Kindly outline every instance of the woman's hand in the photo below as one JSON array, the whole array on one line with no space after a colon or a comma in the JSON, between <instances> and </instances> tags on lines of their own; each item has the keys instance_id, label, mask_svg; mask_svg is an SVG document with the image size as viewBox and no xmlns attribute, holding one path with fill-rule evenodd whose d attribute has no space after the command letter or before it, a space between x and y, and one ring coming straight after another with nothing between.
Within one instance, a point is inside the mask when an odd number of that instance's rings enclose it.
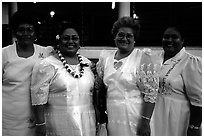
<instances>
[{"instance_id":1,"label":"woman's hand","mask_svg":"<svg viewBox=\"0 0 204 138\"><path fill-rule=\"evenodd\" d=\"M36 130L35 131L37 136L46 136L46 125L44 124L45 125L36 126Z\"/></svg>"},{"instance_id":2,"label":"woman's hand","mask_svg":"<svg viewBox=\"0 0 204 138\"><path fill-rule=\"evenodd\" d=\"M196 129L188 128L187 132L187 136L201 136L201 128Z\"/></svg>"},{"instance_id":3,"label":"woman's hand","mask_svg":"<svg viewBox=\"0 0 204 138\"><path fill-rule=\"evenodd\" d=\"M141 119L138 125L137 131L137 135L142 136L150 136L151 132L150 126L149 122L150 124L150 120L144 119L146 118L141 118Z\"/></svg>"}]
</instances>

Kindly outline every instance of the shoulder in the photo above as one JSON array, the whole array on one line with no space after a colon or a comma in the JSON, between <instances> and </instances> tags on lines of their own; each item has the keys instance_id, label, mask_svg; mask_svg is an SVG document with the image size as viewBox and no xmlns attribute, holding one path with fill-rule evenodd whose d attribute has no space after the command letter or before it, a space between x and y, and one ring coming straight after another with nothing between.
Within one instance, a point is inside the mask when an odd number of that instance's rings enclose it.
<instances>
[{"instance_id":1,"label":"shoulder","mask_svg":"<svg viewBox=\"0 0 204 138\"><path fill-rule=\"evenodd\" d=\"M100 53L99 58L104 58L102 59L107 58L115 54L116 50L102 50Z\"/></svg>"},{"instance_id":2,"label":"shoulder","mask_svg":"<svg viewBox=\"0 0 204 138\"><path fill-rule=\"evenodd\" d=\"M187 52L186 51L184 58L182 59L186 62L186 66L189 67L190 66L192 68L202 68L202 58L191 54Z\"/></svg>"},{"instance_id":3,"label":"shoulder","mask_svg":"<svg viewBox=\"0 0 204 138\"><path fill-rule=\"evenodd\" d=\"M186 54L189 60L202 60L202 58L194 55L187 52L186 53Z\"/></svg>"},{"instance_id":4,"label":"shoulder","mask_svg":"<svg viewBox=\"0 0 204 138\"><path fill-rule=\"evenodd\" d=\"M33 45L38 49L43 50L50 51L54 50L52 46L43 46L36 44Z\"/></svg>"},{"instance_id":5,"label":"shoulder","mask_svg":"<svg viewBox=\"0 0 204 138\"><path fill-rule=\"evenodd\" d=\"M47 57L36 63L34 68L37 68L43 72L50 71L50 70L54 70L54 66L55 62L57 62L55 58L56 57L50 56L48 57Z\"/></svg>"},{"instance_id":6,"label":"shoulder","mask_svg":"<svg viewBox=\"0 0 204 138\"><path fill-rule=\"evenodd\" d=\"M37 51L35 52L40 53L42 54L44 58L49 56L49 54L50 56L53 50L54 50L52 46L43 46L35 44L34 45L37 50Z\"/></svg>"},{"instance_id":7,"label":"shoulder","mask_svg":"<svg viewBox=\"0 0 204 138\"><path fill-rule=\"evenodd\" d=\"M14 51L15 45L13 44L11 45L9 45L2 48L2 54L3 52L4 51L9 51L13 49Z\"/></svg>"},{"instance_id":8,"label":"shoulder","mask_svg":"<svg viewBox=\"0 0 204 138\"><path fill-rule=\"evenodd\" d=\"M90 64L91 64L91 61L86 57L81 55L83 62Z\"/></svg>"},{"instance_id":9,"label":"shoulder","mask_svg":"<svg viewBox=\"0 0 204 138\"><path fill-rule=\"evenodd\" d=\"M9 45L7 46L2 48L2 56L5 60L6 57L9 57L14 54L15 48L15 44L11 44L13 45Z\"/></svg>"},{"instance_id":10,"label":"shoulder","mask_svg":"<svg viewBox=\"0 0 204 138\"><path fill-rule=\"evenodd\" d=\"M155 51L150 49L145 48L141 50L142 55L141 62L148 63L152 63L150 64L161 66L163 61L163 57L160 55L163 54L159 51Z\"/></svg>"}]
</instances>

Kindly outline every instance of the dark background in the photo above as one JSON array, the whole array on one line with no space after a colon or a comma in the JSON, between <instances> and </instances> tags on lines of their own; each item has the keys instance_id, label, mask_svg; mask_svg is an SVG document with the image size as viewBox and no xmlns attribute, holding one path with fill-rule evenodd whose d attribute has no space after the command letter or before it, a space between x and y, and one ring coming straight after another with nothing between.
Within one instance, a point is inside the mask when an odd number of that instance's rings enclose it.
<instances>
[{"instance_id":1,"label":"dark background","mask_svg":"<svg viewBox=\"0 0 204 138\"><path fill-rule=\"evenodd\" d=\"M75 23L80 26L81 34L81 44L84 46L114 46L114 42L111 33L111 29L113 24L118 18L118 5L117 1L115 9L111 9L112 2L39 2L35 3L29 2L18 2L18 10L25 12L32 12L41 23L38 25L39 29L37 44L44 45L56 45L55 36L56 36L55 29L59 21L63 19L71 21ZM131 2L131 17L134 11L139 17L141 25L141 31L140 36L136 44L138 46L161 46L162 35L167 26L174 24L180 26L185 39L185 45L191 47L202 47L202 2ZM8 25L3 25L3 46L7 45L11 43L11 36L10 29ZM55 14L53 18L50 17L50 11L55 11Z\"/></svg>"}]
</instances>

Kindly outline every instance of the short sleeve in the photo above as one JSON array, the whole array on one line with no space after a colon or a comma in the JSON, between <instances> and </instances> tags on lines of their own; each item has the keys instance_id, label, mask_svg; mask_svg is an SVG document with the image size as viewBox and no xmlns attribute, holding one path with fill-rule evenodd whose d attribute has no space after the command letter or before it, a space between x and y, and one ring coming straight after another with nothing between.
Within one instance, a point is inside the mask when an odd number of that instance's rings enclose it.
<instances>
[{"instance_id":1,"label":"short sleeve","mask_svg":"<svg viewBox=\"0 0 204 138\"><path fill-rule=\"evenodd\" d=\"M53 50L54 50L52 46L49 46L45 47L45 49L46 57L50 55Z\"/></svg>"},{"instance_id":2,"label":"short sleeve","mask_svg":"<svg viewBox=\"0 0 204 138\"><path fill-rule=\"evenodd\" d=\"M137 72L138 77L137 81L137 85L140 90L144 95L144 101L147 102L155 103L156 101L158 91L159 87L159 76L158 74L161 67L160 62L156 60L159 60L155 54L150 50L144 49L143 52L143 54L141 58L140 66Z\"/></svg>"},{"instance_id":3,"label":"short sleeve","mask_svg":"<svg viewBox=\"0 0 204 138\"><path fill-rule=\"evenodd\" d=\"M50 84L52 79L54 75L54 67L48 63L47 64L46 60L42 60L41 62L35 64L34 68L33 68L31 84L31 93L32 105L39 105L46 104L48 99L49 89Z\"/></svg>"},{"instance_id":4,"label":"short sleeve","mask_svg":"<svg viewBox=\"0 0 204 138\"><path fill-rule=\"evenodd\" d=\"M198 106L202 106L202 59L200 57L190 56L188 61L182 73L183 80L184 82L186 92L189 99L192 105Z\"/></svg>"}]
</instances>

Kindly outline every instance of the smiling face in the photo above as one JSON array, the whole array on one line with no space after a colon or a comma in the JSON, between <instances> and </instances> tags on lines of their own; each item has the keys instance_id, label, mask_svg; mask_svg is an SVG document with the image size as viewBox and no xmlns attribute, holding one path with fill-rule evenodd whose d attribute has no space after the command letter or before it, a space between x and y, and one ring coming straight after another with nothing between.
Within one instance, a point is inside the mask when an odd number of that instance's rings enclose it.
<instances>
[{"instance_id":1,"label":"smiling face","mask_svg":"<svg viewBox=\"0 0 204 138\"><path fill-rule=\"evenodd\" d=\"M60 37L59 49L61 52L63 54L67 56L71 56L75 55L78 50L80 45L79 40L79 36L75 29L71 28L67 28L67 30L66 28Z\"/></svg>"},{"instance_id":2,"label":"smiling face","mask_svg":"<svg viewBox=\"0 0 204 138\"><path fill-rule=\"evenodd\" d=\"M24 23L25 24L20 24L17 29L16 31L16 35L15 33L18 43L21 44L25 44L30 45L28 44L33 44L33 43L35 39L35 33L34 26L30 24Z\"/></svg>"},{"instance_id":3,"label":"smiling face","mask_svg":"<svg viewBox=\"0 0 204 138\"><path fill-rule=\"evenodd\" d=\"M171 58L172 57L174 57L183 47L183 40L180 33L179 34L179 30L178 32L177 29L170 27L172 28L168 28L164 33L162 41L163 48L165 52L165 56L166 55Z\"/></svg>"},{"instance_id":4,"label":"smiling face","mask_svg":"<svg viewBox=\"0 0 204 138\"><path fill-rule=\"evenodd\" d=\"M132 28L126 27L122 27L118 30L118 34L117 32L115 39L115 43L119 50L124 53L128 53L132 51L134 48L134 33Z\"/></svg>"}]
</instances>

